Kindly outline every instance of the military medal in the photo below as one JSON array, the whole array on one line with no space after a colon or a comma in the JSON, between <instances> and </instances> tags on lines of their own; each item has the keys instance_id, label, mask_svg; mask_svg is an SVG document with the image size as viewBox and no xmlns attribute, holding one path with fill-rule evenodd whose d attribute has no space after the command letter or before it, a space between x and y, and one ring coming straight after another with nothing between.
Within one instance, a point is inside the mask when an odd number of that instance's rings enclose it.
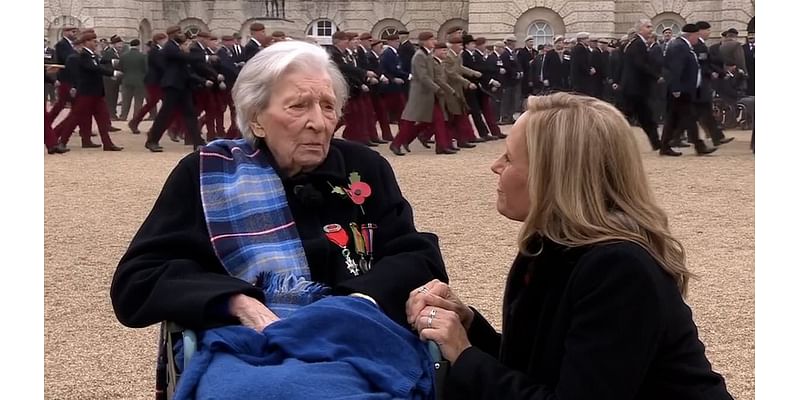
<instances>
[{"instance_id":1,"label":"military medal","mask_svg":"<svg viewBox=\"0 0 800 400\"><path fill-rule=\"evenodd\" d=\"M358 263L360 271L363 273L367 272L368 269L367 264L367 257L365 247L365 239L362 235L358 228L358 224L354 223L350 223L350 228L353 234L354 241L354 245L356 252L359 256L359 261Z\"/></svg>"},{"instance_id":2,"label":"military medal","mask_svg":"<svg viewBox=\"0 0 800 400\"><path fill-rule=\"evenodd\" d=\"M341 253L345 260L346 266L349 272L355 276L359 276L359 267L351 257L348 247L349 237L346 230L345 230L338 224L324 225L323 230L326 236L329 241L342 249Z\"/></svg>"},{"instance_id":3,"label":"military medal","mask_svg":"<svg viewBox=\"0 0 800 400\"><path fill-rule=\"evenodd\" d=\"M364 243L366 259L366 271L369 271L371 268L373 256L374 232L378 225L370 223L361 225L361 235L363 239Z\"/></svg>"}]
</instances>

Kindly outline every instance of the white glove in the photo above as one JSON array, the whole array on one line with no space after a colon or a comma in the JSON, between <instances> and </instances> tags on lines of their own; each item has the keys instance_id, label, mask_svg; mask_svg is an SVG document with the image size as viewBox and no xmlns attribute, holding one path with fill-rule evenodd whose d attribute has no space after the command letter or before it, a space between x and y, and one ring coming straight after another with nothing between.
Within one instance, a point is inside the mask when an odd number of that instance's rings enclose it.
<instances>
[{"instance_id":1,"label":"white glove","mask_svg":"<svg viewBox=\"0 0 800 400\"><path fill-rule=\"evenodd\" d=\"M123 76L123 72L119 71L114 71L113 75L113 79L118 79L122 77Z\"/></svg>"},{"instance_id":2,"label":"white glove","mask_svg":"<svg viewBox=\"0 0 800 400\"><path fill-rule=\"evenodd\" d=\"M470 83L468 86L468 87L470 90L474 90L478 88L477 87L474 83Z\"/></svg>"},{"instance_id":3,"label":"white glove","mask_svg":"<svg viewBox=\"0 0 800 400\"><path fill-rule=\"evenodd\" d=\"M591 67L589 71L590 73L590 75L592 75L596 74L596 71L594 67Z\"/></svg>"},{"instance_id":4,"label":"white glove","mask_svg":"<svg viewBox=\"0 0 800 400\"><path fill-rule=\"evenodd\" d=\"M665 82L665 79L663 77L659 77L657 81L657 83L661 83Z\"/></svg>"},{"instance_id":5,"label":"white glove","mask_svg":"<svg viewBox=\"0 0 800 400\"><path fill-rule=\"evenodd\" d=\"M219 82L223 82L225 79L225 78L222 74L218 74L217 78Z\"/></svg>"},{"instance_id":6,"label":"white glove","mask_svg":"<svg viewBox=\"0 0 800 400\"><path fill-rule=\"evenodd\" d=\"M497 81L493 79L490 79L489 84L496 88L501 86L501 84Z\"/></svg>"},{"instance_id":7,"label":"white glove","mask_svg":"<svg viewBox=\"0 0 800 400\"><path fill-rule=\"evenodd\" d=\"M387 84L389 83L389 79L386 77L382 75L380 78L380 80L383 84Z\"/></svg>"},{"instance_id":8,"label":"white glove","mask_svg":"<svg viewBox=\"0 0 800 400\"><path fill-rule=\"evenodd\" d=\"M369 87L367 85L363 84L361 86L361 90L364 92L369 92Z\"/></svg>"},{"instance_id":9,"label":"white glove","mask_svg":"<svg viewBox=\"0 0 800 400\"><path fill-rule=\"evenodd\" d=\"M393 78L393 82L396 84L401 85L405 82L402 79L398 78Z\"/></svg>"},{"instance_id":10,"label":"white glove","mask_svg":"<svg viewBox=\"0 0 800 400\"><path fill-rule=\"evenodd\" d=\"M412 80L412 74L409 74L408 79L409 81Z\"/></svg>"},{"instance_id":11,"label":"white glove","mask_svg":"<svg viewBox=\"0 0 800 400\"><path fill-rule=\"evenodd\" d=\"M533 86L533 82L528 82L528 86L531 87Z\"/></svg>"},{"instance_id":12,"label":"white glove","mask_svg":"<svg viewBox=\"0 0 800 400\"><path fill-rule=\"evenodd\" d=\"M205 81L205 85L208 89L209 88L213 86L213 82L211 80L207 80Z\"/></svg>"},{"instance_id":13,"label":"white glove","mask_svg":"<svg viewBox=\"0 0 800 400\"><path fill-rule=\"evenodd\" d=\"M226 90L227 87L225 83L223 82L222 81L219 85L219 89L222 90Z\"/></svg>"},{"instance_id":14,"label":"white glove","mask_svg":"<svg viewBox=\"0 0 800 400\"><path fill-rule=\"evenodd\" d=\"M500 68L500 74L505 74L506 72L507 71L503 68Z\"/></svg>"},{"instance_id":15,"label":"white glove","mask_svg":"<svg viewBox=\"0 0 800 400\"><path fill-rule=\"evenodd\" d=\"M711 75L713 79L717 79L719 76L717 72L712 72Z\"/></svg>"},{"instance_id":16,"label":"white glove","mask_svg":"<svg viewBox=\"0 0 800 400\"><path fill-rule=\"evenodd\" d=\"M548 79L547 81L546 78L543 82L544 87L545 86L548 86L549 88L550 84Z\"/></svg>"},{"instance_id":17,"label":"white glove","mask_svg":"<svg viewBox=\"0 0 800 400\"><path fill-rule=\"evenodd\" d=\"M492 87L491 90L492 92L496 92L497 91L497 87Z\"/></svg>"}]
</instances>

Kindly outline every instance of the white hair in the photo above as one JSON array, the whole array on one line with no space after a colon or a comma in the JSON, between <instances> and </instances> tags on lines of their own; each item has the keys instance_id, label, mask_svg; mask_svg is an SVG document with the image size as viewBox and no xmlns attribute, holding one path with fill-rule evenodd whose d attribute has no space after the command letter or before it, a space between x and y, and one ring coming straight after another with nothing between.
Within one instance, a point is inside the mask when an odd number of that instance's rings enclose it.
<instances>
[{"instance_id":1,"label":"white hair","mask_svg":"<svg viewBox=\"0 0 800 400\"><path fill-rule=\"evenodd\" d=\"M647 23L651 23L651 20L647 18L643 18L643 19L638 20L635 25L634 28L636 32L637 33L641 31L642 26L646 24Z\"/></svg>"},{"instance_id":2,"label":"white hair","mask_svg":"<svg viewBox=\"0 0 800 400\"><path fill-rule=\"evenodd\" d=\"M257 53L242 69L232 90L232 97L237 110L237 124L244 138L253 144L256 138L250 126L251 122L269 105L273 87L285 74L298 71L309 71L319 75L327 73L331 80L335 98L335 108L337 116L341 116L344 105L347 100L349 88L345 79L335 64L331 61L328 53L322 47L302 41L282 41L271 45Z\"/></svg>"}]
</instances>

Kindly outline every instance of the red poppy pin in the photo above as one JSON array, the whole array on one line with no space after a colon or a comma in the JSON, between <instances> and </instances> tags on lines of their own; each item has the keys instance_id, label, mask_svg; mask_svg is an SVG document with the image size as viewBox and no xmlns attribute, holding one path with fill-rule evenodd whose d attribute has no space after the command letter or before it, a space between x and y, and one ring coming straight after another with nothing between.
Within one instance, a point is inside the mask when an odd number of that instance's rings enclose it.
<instances>
[{"instance_id":1,"label":"red poppy pin","mask_svg":"<svg viewBox=\"0 0 800 400\"><path fill-rule=\"evenodd\" d=\"M333 193L348 197L350 198L352 202L362 208L362 213L365 213L362 206L367 198L371 196L371 187L365 182L361 181L360 173L352 172L349 176L349 181L350 183L347 188L344 188L330 184Z\"/></svg>"}]
</instances>

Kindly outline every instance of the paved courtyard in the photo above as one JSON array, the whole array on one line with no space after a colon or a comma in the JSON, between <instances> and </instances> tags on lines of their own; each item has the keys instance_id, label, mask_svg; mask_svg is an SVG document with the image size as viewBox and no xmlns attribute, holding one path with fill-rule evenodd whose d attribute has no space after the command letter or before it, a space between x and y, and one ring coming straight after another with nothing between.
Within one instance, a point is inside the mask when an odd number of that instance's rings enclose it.
<instances>
[{"instance_id":1,"label":"paved courtyard","mask_svg":"<svg viewBox=\"0 0 800 400\"><path fill-rule=\"evenodd\" d=\"M45 397L55 399L153 399L157 328L126 329L115 320L108 295L109 285L118 261L153 203L172 167L191 149L164 139L165 153L151 154L143 147L144 135L133 135L125 129L111 137L126 149L120 153L81 149L77 136L73 139L71 152L62 156L45 156ZM714 368L725 376L735 399L754 399L754 158L748 149L749 132L728 132L737 138L710 157L659 158L654 152L642 153L652 186L669 215L672 230L687 248L689 268L701 278L692 283L688 299ZM496 327L500 326L500 311L506 273L515 254L515 242L518 225L501 217L495 210L496 177L488 170L492 161L503 152L504 141L495 141L453 156L438 156L414 143L411 155L394 157L385 145L378 150L391 161L405 196L413 206L418 229L438 233L452 284L462 299L482 310ZM636 131L642 149L646 148L644 133Z\"/></svg>"}]
</instances>

